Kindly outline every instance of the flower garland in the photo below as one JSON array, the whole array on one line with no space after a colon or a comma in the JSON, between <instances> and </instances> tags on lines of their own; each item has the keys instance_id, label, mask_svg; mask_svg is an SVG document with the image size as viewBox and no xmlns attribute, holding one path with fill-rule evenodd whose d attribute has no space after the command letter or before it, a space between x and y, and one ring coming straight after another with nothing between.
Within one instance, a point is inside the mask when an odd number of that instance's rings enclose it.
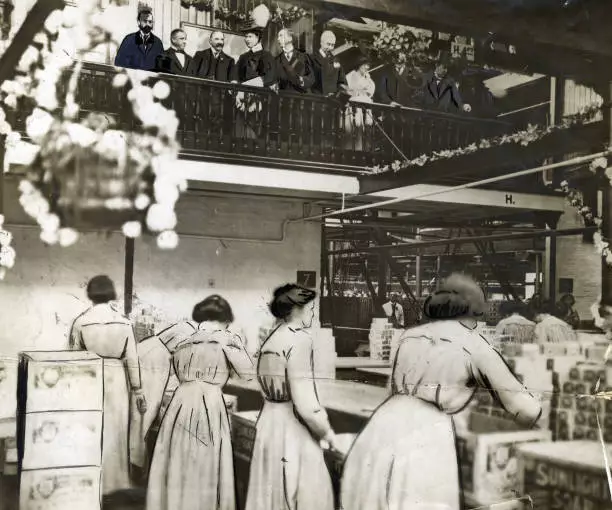
<instances>
[{"instance_id":1,"label":"flower garland","mask_svg":"<svg viewBox=\"0 0 612 510\"><path fill-rule=\"evenodd\" d=\"M13 237L11 233L3 228L4 220L4 216L0 214L0 280L4 280L7 269L11 269L14 265L16 256L16 252L12 246Z\"/></svg>"},{"instance_id":2,"label":"flower garland","mask_svg":"<svg viewBox=\"0 0 612 510\"><path fill-rule=\"evenodd\" d=\"M282 7L278 4L270 19L270 23L283 26L292 24L311 15L310 11L300 6L292 6ZM230 24L237 24L245 22L251 19L250 11L240 9L232 10L225 6L215 10L215 16L217 20Z\"/></svg>"},{"instance_id":3,"label":"flower garland","mask_svg":"<svg viewBox=\"0 0 612 510\"><path fill-rule=\"evenodd\" d=\"M385 24L381 32L376 35L372 42L371 48L378 58L389 63L396 63L401 62L407 64L409 68L414 68L430 60L428 53L432 41L431 34L426 31L406 26L389 24Z\"/></svg>"},{"instance_id":4,"label":"flower garland","mask_svg":"<svg viewBox=\"0 0 612 510\"><path fill-rule=\"evenodd\" d=\"M186 8L194 7L200 11L208 11L212 10L214 4L214 0L181 0L181 5Z\"/></svg>"},{"instance_id":5,"label":"flower garland","mask_svg":"<svg viewBox=\"0 0 612 510\"><path fill-rule=\"evenodd\" d=\"M45 243L69 246L78 240L79 235L66 214L66 205L93 206L95 201L90 200L88 204L77 198L83 188L74 188L79 182L87 191L107 184L108 192L100 208L108 211L129 210L135 213L121 226L125 236L136 237L141 234L143 224L156 235L159 248L172 249L178 244L174 206L186 184L171 167L178 156L178 145L175 140L178 122L175 112L167 109L159 102L170 95L170 87L161 80L150 87L144 83L157 77L144 71L123 70L115 76L113 86L117 88L131 87L127 95L135 115L142 124L142 133L128 133L111 129L113 123L101 115L90 115L82 121L78 120L79 106L74 99L82 64L72 59L66 49L69 43L75 55L80 55L108 42L120 43L124 35L117 30L116 20L127 16L124 0L115 0L102 11L97 0L85 0L74 10L55 11L46 21L44 30L36 36L22 57L15 80L4 82L0 87L0 97L9 108L17 109L17 102L34 104L33 112L26 121L26 132L38 151L27 177L20 185L20 201L26 212L35 219L41 228L41 238ZM114 178L101 183L98 175L86 174L93 159L112 172ZM7 135L7 143L16 144L20 137L6 121L5 113L0 109L0 133ZM62 109L58 100L58 82L68 68L72 71ZM62 183L73 185L73 189L60 189Z\"/></svg>"},{"instance_id":6,"label":"flower garland","mask_svg":"<svg viewBox=\"0 0 612 510\"><path fill-rule=\"evenodd\" d=\"M561 123L545 127L530 124L526 129L510 134L506 134L489 139L484 139L461 148L435 151L430 155L423 155L408 161L396 160L390 164L382 165L377 165L364 171L364 175L372 175L384 173L391 171L395 172L415 166L421 167L439 160L446 160L475 153L480 150L511 144L527 146L555 132L566 130L574 126L584 124L594 119L601 111L602 103L598 101L584 108L578 113L564 117Z\"/></svg>"}]
</instances>

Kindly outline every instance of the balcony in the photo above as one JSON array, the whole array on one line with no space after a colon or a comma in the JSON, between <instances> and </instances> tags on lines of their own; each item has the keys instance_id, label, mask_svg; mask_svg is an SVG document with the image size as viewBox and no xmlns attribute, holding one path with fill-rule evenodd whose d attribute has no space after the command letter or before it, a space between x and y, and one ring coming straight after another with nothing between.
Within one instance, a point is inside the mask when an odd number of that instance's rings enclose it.
<instances>
[{"instance_id":1,"label":"balcony","mask_svg":"<svg viewBox=\"0 0 612 510\"><path fill-rule=\"evenodd\" d=\"M306 170L315 170L330 173L359 174L367 167L405 158L412 158L438 150L458 147L515 129L511 124L479 118L466 114L455 115L413 108L397 108L376 104L363 104L324 98L316 95L287 93L193 78L163 75L163 79L171 86L171 93L165 104L176 110L180 123L178 134L182 158ZM83 114L92 111L101 112L113 117L122 129L130 129L136 122L131 113L131 107L123 90L113 88L112 82L117 70L111 66L87 63L80 78L78 97ZM23 132L27 112L20 110L15 121L18 129ZM238 109L235 96L241 92L247 100L247 108ZM355 118L362 121L356 127Z\"/></svg>"}]
</instances>

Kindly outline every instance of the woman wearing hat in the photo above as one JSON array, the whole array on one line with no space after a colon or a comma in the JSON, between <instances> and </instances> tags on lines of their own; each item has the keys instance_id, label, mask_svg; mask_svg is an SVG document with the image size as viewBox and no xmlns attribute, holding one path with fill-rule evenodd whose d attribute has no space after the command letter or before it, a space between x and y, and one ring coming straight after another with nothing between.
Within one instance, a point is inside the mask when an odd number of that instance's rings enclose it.
<instances>
[{"instance_id":1,"label":"woman wearing hat","mask_svg":"<svg viewBox=\"0 0 612 510\"><path fill-rule=\"evenodd\" d=\"M280 321L260 349L257 372L259 382L265 398L263 408L258 418L250 471L246 510L333 510L334 505L331 479L325 463L319 440L326 440L333 448L335 437L325 410L318 401L313 371L313 343L308 331L313 321L315 292L291 283L276 289L269 311Z\"/></svg>"},{"instance_id":2,"label":"woman wearing hat","mask_svg":"<svg viewBox=\"0 0 612 510\"><path fill-rule=\"evenodd\" d=\"M262 4L256 7L251 14L251 22L242 28L241 32L243 33L248 50L240 56L232 71L232 82L255 87L270 88L277 84L276 65L273 55L264 49L262 43L263 32L270 18L270 13L266 6ZM239 91L236 96L236 106L245 115L237 118L237 137L254 138L260 134L262 121L264 117L260 117L259 113L262 109L262 102L257 96Z\"/></svg>"},{"instance_id":3,"label":"woman wearing hat","mask_svg":"<svg viewBox=\"0 0 612 510\"><path fill-rule=\"evenodd\" d=\"M138 411L143 415L146 411L146 400L141 387L140 370L135 339L131 322L112 303L117 297L114 285L111 279L105 275L99 275L92 278L87 285L87 297L94 305L75 319L69 335L70 349L75 350L86 350L96 354L104 359L104 394L102 456L102 492L104 496L131 487L129 472L129 452L130 388L134 395Z\"/></svg>"},{"instance_id":4,"label":"woman wearing hat","mask_svg":"<svg viewBox=\"0 0 612 510\"><path fill-rule=\"evenodd\" d=\"M515 420L529 426L535 425L542 411L538 402L516 378L503 358L484 338L475 332L478 317L484 315L485 297L475 281L465 275L453 274L425 303L424 312L433 322L406 331L396 356L391 381L391 395L375 412L353 445L345 461L341 491L341 507L345 510L429 510L433 509L458 510L462 508L458 464L452 415L462 411L472 399L478 386L488 389Z\"/></svg>"}]
</instances>

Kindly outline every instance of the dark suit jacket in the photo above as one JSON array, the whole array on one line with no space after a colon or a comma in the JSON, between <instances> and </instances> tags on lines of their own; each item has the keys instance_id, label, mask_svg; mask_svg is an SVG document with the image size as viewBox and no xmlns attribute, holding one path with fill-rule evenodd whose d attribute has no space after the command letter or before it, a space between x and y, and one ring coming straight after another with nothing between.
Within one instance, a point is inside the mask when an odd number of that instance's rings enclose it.
<instances>
[{"instance_id":1,"label":"dark suit jacket","mask_svg":"<svg viewBox=\"0 0 612 510\"><path fill-rule=\"evenodd\" d=\"M437 85L434 79L434 72L425 74L423 82L423 101L425 106L434 108L450 112L455 112L463 108L463 102L455 82L451 77L447 76Z\"/></svg>"},{"instance_id":2,"label":"dark suit jacket","mask_svg":"<svg viewBox=\"0 0 612 510\"><path fill-rule=\"evenodd\" d=\"M310 60L307 54L300 50L294 49L291 60L288 61L283 51L276 57L277 71L279 90L286 90L298 92L308 92L314 83L314 77ZM300 76L304 81L303 87L300 83Z\"/></svg>"},{"instance_id":3,"label":"dark suit jacket","mask_svg":"<svg viewBox=\"0 0 612 510\"><path fill-rule=\"evenodd\" d=\"M276 83L276 64L273 56L268 52L264 50L254 52L249 51L241 55L232 72L232 80L241 83L248 81L254 78L261 77L263 80L264 87L270 87Z\"/></svg>"},{"instance_id":4,"label":"dark suit jacket","mask_svg":"<svg viewBox=\"0 0 612 510\"><path fill-rule=\"evenodd\" d=\"M388 69L383 75L376 89L377 100L383 103L388 104L394 102L407 106L414 102L414 95L418 88L420 83L412 84L410 78L405 72L400 76L395 69Z\"/></svg>"},{"instance_id":5,"label":"dark suit jacket","mask_svg":"<svg viewBox=\"0 0 612 510\"><path fill-rule=\"evenodd\" d=\"M201 78L207 78L212 64L213 64L213 57L212 50L209 48L195 53L192 63L192 75ZM218 81L227 82L231 81L235 62L233 58L222 51L219 55L216 68L213 72L213 79Z\"/></svg>"},{"instance_id":6,"label":"dark suit jacket","mask_svg":"<svg viewBox=\"0 0 612 510\"><path fill-rule=\"evenodd\" d=\"M156 66L156 71L170 74L183 75L187 75L191 74L191 69L192 57L185 53L185 63L183 67L180 62L177 56L177 51L173 48L169 48L162 53L157 59Z\"/></svg>"},{"instance_id":7,"label":"dark suit jacket","mask_svg":"<svg viewBox=\"0 0 612 510\"><path fill-rule=\"evenodd\" d=\"M347 85L346 77L341 65L332 57L331 58L323 57L319 51L310 57L314 78L314 82L312 88L312 92L324 95L331 95L336 94L341 91L341 85Z\"/></svg>"},{"instance_id":8,"label":"dark suit jacket","mask_svg":"<svg viewBox=\"0 0 612 510\"><path fill-rule=\"evenodd\" d=\"M159 38L151 33L145 47L140 32L136 32L126 36L118 49L114 64L119 67L137 69L151 71L155 71L157 58L164 52L163 44Z\"/></svg>"}]
</instances>

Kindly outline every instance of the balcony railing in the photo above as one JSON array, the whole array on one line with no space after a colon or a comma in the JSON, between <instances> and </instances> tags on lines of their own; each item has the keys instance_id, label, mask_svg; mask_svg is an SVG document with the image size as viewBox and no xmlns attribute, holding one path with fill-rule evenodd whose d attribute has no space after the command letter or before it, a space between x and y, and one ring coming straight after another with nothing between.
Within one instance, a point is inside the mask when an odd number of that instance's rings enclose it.
<instances>
[{"instance_id":1,"label":"balcony railing","mask_svg":"<svg viewBox=\"0 0 612 510\"><path fill-rule=\"evenodd\" d=\"M315 95L280 92L195 78L163 75L163 79L171 86L171 94L164 104L176 110L180 122L178 137L185 158L249 164L345 172L360 172L366 167L404 158L413 158L439 150L461 147L484 138L512 131L513 125L493 120L476 118L468 114L452 114L412 108L396 108L384 105L341 101ZM94 111L112 116L123 129L130 129L135 123L125 92L112 86L113 77L118 72L114 67L87 63L81 75L77 93L83 112ZM23 126L25 113L16 120Z\"/></svg>"}]
</instances>

